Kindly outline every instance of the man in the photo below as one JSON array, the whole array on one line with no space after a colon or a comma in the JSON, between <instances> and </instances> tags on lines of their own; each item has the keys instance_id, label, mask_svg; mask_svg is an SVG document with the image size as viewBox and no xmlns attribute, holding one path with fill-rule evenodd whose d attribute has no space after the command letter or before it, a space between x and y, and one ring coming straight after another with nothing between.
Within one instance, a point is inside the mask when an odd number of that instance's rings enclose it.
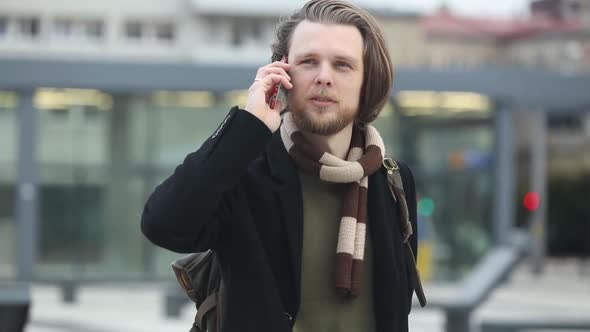
<instances>
[{"instance_id":1,"label":"man","mask_svg":"<svg viewBox=\"0 0 590 332\"><path fill-rule=\"evenodd\" d=\"M218 129L196 152L189 154L168 179L158 186L147 202L142 217L142 231L155 244L177 252L196 252L214 249L220 258L225 287L222 331L283 331L314 332L358 331L407 332L412 293L407 277L399 221L399 210L387 187L385 171L382 165L384 149L380 135L369 123L376 118L389 97L392 81L391 62L380 31L375 22L366 12L346 2L337 0L313 0L279 25L272 58L274 62L259 69L250 87L245 109L233 108ZM408 168L400 163L412 223L415 228L416 206L413 179ZM279 82L287 92L285 111L281 117L281 102L271 110L268 99ZM416 253L416 238L412 235L411 242Z\"/></svg>"}]
</instances>

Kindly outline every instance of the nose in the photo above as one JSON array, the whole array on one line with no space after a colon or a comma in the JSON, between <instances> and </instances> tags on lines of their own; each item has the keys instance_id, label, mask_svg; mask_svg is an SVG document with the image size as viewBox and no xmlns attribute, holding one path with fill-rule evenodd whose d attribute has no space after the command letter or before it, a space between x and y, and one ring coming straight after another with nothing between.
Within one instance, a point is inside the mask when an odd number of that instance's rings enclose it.
<instances>
[{"instance_id":1,"label":"nose","mask_svg":"<svg viewBox=\"0 0 590 332\"><path fill-rule=\"evenodd\" d=\"M318 71L315 82L317 86L318 85L330 87L333 83L333 79L331 69L329 65L327 64L323 64L318 67Z\"/></svg>"}]
</instances>

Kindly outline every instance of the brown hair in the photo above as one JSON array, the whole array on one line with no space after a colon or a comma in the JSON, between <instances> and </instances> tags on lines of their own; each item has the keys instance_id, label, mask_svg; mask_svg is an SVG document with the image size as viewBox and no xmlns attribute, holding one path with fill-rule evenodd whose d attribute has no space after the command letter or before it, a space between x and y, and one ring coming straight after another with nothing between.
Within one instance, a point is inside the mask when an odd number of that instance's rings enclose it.
<instances>
[{"instance_id":1,"label":"brown hair","mask_svg":"<svg viewBox=\"0 0 590 332\"><path fill-rule=\"evenodd\" d=\"M346 1L338 0L310 0L301 9L295 12L289 17L280 22L277 28L276 38L271 47L273 53L270 61L280 61L284 55L288 55L293 32L298 24L305 20L316 23L329 24L339 24L355 26L360 32L363 39L364 47L363 53L364 75L361 91L358 120L359 124L364 125L369 123L376 119L389 97L391 91L393 78L392 65L388 50L380 29L373 17L364 10Z\"/></svg>"}]
</instances>

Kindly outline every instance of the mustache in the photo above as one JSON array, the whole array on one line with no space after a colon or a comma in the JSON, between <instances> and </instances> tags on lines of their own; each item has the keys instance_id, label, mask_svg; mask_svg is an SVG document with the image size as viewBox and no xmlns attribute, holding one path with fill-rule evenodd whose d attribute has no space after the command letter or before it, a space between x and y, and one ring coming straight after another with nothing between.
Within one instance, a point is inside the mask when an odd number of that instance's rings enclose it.
<instances>
[{"instance_id":1,"label":"mustache","mask_svg":"<svg viewBox=\"0 0 590 332\"><path fill-rule=\"evenodd\" d=\"M330 94L327 90L323 89L321 90L319 90L311 94L311 99L319 98L324 99L329 99L329 100L334 102L338 102L338 98L337 97Z\"/></svg>"}]
</instances>

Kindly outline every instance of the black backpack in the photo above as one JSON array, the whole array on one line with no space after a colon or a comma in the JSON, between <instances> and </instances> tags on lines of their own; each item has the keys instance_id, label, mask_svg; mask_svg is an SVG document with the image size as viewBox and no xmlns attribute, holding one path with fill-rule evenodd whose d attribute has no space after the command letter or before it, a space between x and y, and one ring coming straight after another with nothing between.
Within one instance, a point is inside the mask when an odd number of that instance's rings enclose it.
<instances>
[{"instance_id":1,"label":"black backpack","mask_svg":"<svg viewBox=\"0 0 590 332\"><path fill-rule=\"evenodd\" d=\"M223 281L220 264L216 254L212 249L206 251L187 255L180 258L172 263L172 268L180 285L185 291L189 298L196 304L197 312L190 332L217 332L221 331L221 317L223 289Z\"/></svg>"},{"instance_id":2,"label":"black backpack","mask_svg":"<svg viewBox=\"0 0 590 332\"><path fill-rule=\"evenodd\" d=\"M193 325L190 332L221 332L221 319L223 291L224 287L220 264L216 253L210 249L204 252L190 254L182 257L171 264L173 270L180 285L185 291L190 299L196 304L197 312ZM422 307L426 306L426 298L421 283L413 251L408 240L413 233L402 181L398 164L390 158L384 158L383 165L387 171L387 178L388 186L394 200L400 206L400 230L403 236L404 250L406 256L408 279L417 296Z\"/></svg>"}]
</instances>

